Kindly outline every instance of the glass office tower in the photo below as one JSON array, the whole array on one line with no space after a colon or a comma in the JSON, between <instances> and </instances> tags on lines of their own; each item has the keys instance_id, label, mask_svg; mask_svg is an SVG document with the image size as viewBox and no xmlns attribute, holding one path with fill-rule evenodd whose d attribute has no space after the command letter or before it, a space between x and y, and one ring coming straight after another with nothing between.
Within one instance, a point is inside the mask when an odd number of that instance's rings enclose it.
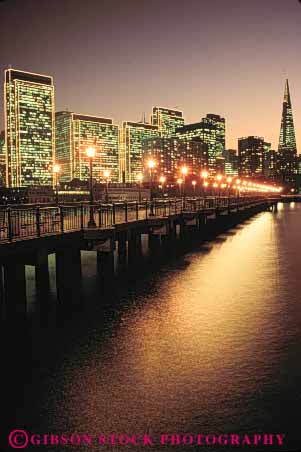
<instances>
[{"instance_id":1,"label":"glass office tower","mask_svg":"<svg viewBox=\"0 0 301 452\"><path fill-rule=\"evenodd\" d=\"M53 77L11 69L6 69L4 77L4 100L5 122L5 137L7 157L6 180L7 187L24 187L44 185L51 186L53 182L52 165L54 158L54 92Z\"/></svg>"},{"instance_id":2,"label":"glass office tower","mask_svg":"<svg viewBox=\"0 0 301 452\"><path fill-rule=\"evenodd\" d=\"M87 180L89 176L89 161L86 154L87 148L91 146L95 148L96 153L93 163L93 174L95 179L99 182L105 182L104 171L110 170L110 182L118 182L119 178L119 129L118 125L114 125L112 119L105 118L94 116L78 114L66 111L56 112L55 122L56 130L56 150L57 160L61 166L60 182L67 182L74 179Z\"/></svg>"},{"instance_id":3,"label":"glass office tower","mask_svg":"<svg viewBox=\"0 0 301 452\"><path fill-rule=\"evenodd\" d=\"M216 174L216 138L217 130L216 126L217 125L202 121L200 122L186 125L180 128L176 129L176 136L180 139L192 140L199 139L205 143L208 147L208 169L211 177Z\"/></svg>"},{"instance_id":4,"label":"glass office tower","mask_svg":"<svg viewBox=\"0 0 301 452\"><path fill-rule=\"evenodd\" d=\"M142 144L144 139L150 137L159 137L159 131L157 126L145 123L124 121L123 124L121 134L121 166L122 182L136 182L138 174L143 172L142 153Z\"/></svg>"},{"instance_id":5,"label":"glass office tower","mask_svg":"<svg viewBox=\"0 0 301 452\"><path fill-rule=\"evenodd\" d=\"M151 119L152 125L157 126L161 136L166 138L174 136L176 129L184 125L184 119L182 113L182 111L170 109L162 107L156 107L158 106L154 107L153 106Z\"/></svg>"}]
</instances>

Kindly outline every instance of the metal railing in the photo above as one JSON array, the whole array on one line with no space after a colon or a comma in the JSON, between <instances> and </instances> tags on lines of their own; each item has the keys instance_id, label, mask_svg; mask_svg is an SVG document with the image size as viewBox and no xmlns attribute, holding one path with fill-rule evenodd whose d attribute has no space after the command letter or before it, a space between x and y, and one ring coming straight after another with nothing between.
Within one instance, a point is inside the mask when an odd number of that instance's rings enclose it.
<instances>
[{"instance_id":1,"label":"metal railing","mask_svg":"<svg viewBox=\"0 0 301 452\"><path fill-rule=\"evenodd\" d=\"M189 198L157 199L152 201L134 202L122 202L110 204L93 204L93 211L94 218L97 228L109 228L119 224L144 220L155 217L167 217L187 212L199 212L216 213L242 209L253 204L262 203L263 197L253 197L240 198L230 197L216 197L198 198ZM71 204L52 207L28 206L10 206L0 208L0 242L8 242L54 234L58 234L87 229L90 216L90 204Z\"/></svg>"}]
</instances>

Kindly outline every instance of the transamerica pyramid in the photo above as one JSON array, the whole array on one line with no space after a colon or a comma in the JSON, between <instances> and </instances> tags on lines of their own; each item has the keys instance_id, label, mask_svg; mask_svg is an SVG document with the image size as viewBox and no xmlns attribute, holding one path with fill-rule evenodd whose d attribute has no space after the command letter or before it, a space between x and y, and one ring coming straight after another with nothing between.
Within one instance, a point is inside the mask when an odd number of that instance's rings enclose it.
<instances>
[{"instance_id":1,"label":"transamerica pyramid","mask_svg":"<svg viewBox=\"0 0 301 452\"><path fill-rule=\"evenodd\" d=\"M291 100L288 80L286 80L283 104L280 134L278 150L279 154L279 172L281 177L284 182L294 182L295 175L297 174L297 150L293 116Z\"/></svg>"}]
</instances>

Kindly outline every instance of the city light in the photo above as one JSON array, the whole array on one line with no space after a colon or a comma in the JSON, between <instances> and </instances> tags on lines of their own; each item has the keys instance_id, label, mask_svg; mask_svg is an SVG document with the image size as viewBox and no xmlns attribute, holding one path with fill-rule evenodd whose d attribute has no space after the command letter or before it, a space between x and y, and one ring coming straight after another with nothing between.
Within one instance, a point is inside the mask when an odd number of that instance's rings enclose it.
<instances>
[{"instance_id":1,"label":"city light","mask_svg":"<svg viewBox=\"0 0 301 452\"><path fill-rule=\"evenodd\" d=\"M104 173L104 177L107 179L109 179L111 174L111 171L109 170L105 170Z\"/></svg>"},{"instance_id":2,"label":"city light","mask_svg":"<svg viewBox=\"0 0 301 452\"><path fill-rule=\"evenodd\" d=\"M148 160L147 165L150 170L153 170L151 169L155 168L156 164L156 161L155 160L151 158L151 159Z\"/></svg>"},{"instance_id":3,"label":"city light","mask_svg":"<svg viewBox=\"0 0 301 452\"><path fill-rule=\"evenodd\" d=\"M182 178L179 178L178 177L177 182L180 186L183 182L183 179Z\"/></svg>"},{"instance_id":4,"label":"city light","mask_svg":"<svg viewBox=\"0 0 301 452\"><path fill-rule=\"evenodd\" d=\"M58 174L60 172L61 168L59 164L54 164L53 169L53 173Z\"/></svg>"},{"instance_id":5,"label":"city light","mask_svg":"<svg viewBox=\"0 0 301 452\"><path fill-rule=\"evenodd\" d=\"M205 170L204 169L201 173L201 178L206 179L208 176L209 175L207 171Z\"/></svg>"},{"instance_id":6,"label":"city light","mask_svg":"<svg viewBox=\"0 0 301 452\"><path fill-rule=\"evenodd\" d=\"M159 179L159 181L162 185L163 184L166 182L166 177L165 176L161 176Z\"/></svg>"},{"instance_id":7,"label":"city light","mask_svg":"<svg viewBox=\"0 0 301 452\"><path fill-rule=\"evenodd\" d=\"M89 147L86 149L86 153L87 157L91 159L95 157L95 154L96 152L94 147Z\"/></svg>"},{"instance_id":8,"label":"city light","mask_svg":"<svg viewBox=\"0 0 301 452\"><path fill-rule=\"evenodd\" d=\"M188 174L188 168L186 166L182 166L184 167L181 167L181 173L184 177L185 176Z\"/></svg>"},{"instance_id":9,"label":"city light","mask_svg":"<svg viewBox=\"0 0 301 452\"><path fill-rule=\"evenodd\" d=\"M219 180L219 183L222 179L223 178L222 175L218 174L216 178L218 182Z\"/></svg>"},{"instance_id":10,"label":"city light","mask_svg":"<svg viewBox=\"0 0 301 452\"><path fill-rule=\"evenodd\" d=\"M194 186L195 187L197 183L194 179L192 182L193 187Z\"/></svg>"},{"instance_id":11,"label":"city light","mask_svg":"<svg viewBox=\"0 0 301 452\"><path fill-rule=\"evenodd\" d=\"M140 184L142 182L143 178L143 174L141 173L140 172L137 176L137 180Z\"/></svg>"}]
</instances>

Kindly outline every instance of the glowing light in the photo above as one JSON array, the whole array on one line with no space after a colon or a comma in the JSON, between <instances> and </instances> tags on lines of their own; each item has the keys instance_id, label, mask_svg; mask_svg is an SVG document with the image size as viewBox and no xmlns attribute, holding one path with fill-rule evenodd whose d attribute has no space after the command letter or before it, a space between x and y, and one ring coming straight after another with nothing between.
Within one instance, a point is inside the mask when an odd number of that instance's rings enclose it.
<instances>
[{"instance_id":1,"label":"glowing light","mask_svg":"<svg viewBox=\"0 0 301 452\"><path fill-rule=\"evenodd\" d=\"M86 154L88 157L89 158L94 158L95 156L95 154L96 152L94 147L88 147L86 150Z\"/></svg>"},{"instance_id":2,"label":"glowing light","mask_svg":"<svg viewBox=\"0 0 301 452\"><path fill-rule=\"evenodd\" d=\"M58 173L60 172L61 168L59 164L54 164L53 168L53 172L57 174Z\"/></svg>"},{"instance_id":3,"label":"glowing light","mask_svg":"<svg viewBox=\"0 0 301 452\"><path fill-rule=\"evenodd\" d=\"M137 178L138 182L142 182L143 178L143 174L141 173L140 172L137 176Z\"/></svg>"},{"instance_id":4,"label":"glowing light","mask_svg":"<svg viewBox=\"0 0 301 452\"><path fill-rule=\"evenodd\" d=\"M218 179L216 180L220 182L222 179L223 178L222 175L218 174L220 175L217 175L216 179Z\"/></svg>"},{"instance_id":5,"label":"glowing light","mask_svg":"<svg viewBox=\"0 0 301 452\"><path fill-rule=\"evenodd\" d=\"M179 178L178 177L177 182L180 186L183 182L183 179L182 178Z\"/></svg>"},{"instance_id":6,"label":"glowing light","mask_svg":"<svg viewBox=\"0 0 301 452\"><path fill-rule=\"evenodd\" d=\"M216 188L218 187L218 185L215 181L215 183L213 183L213 187Z\"/></svg>"},{"instance_id":7,"label":"glowing light","mask_svg":"<svg viewBox=\"0 0 301 452\"><path fill-rule=\"evenodd\" d=\"M110 170L105 170L104 172L104 176L107 180L109 178L111 173Z\"/></svg>"},{"instance_id":8,"label":"glowing light","mask_svg":"<svg viewBox=\"0 0 301 452\"><path fill-rule=\"evenodd\" d=\"M166 177L165 176L161 176L159 180L161 184L164 184L166 181Z\"/></svg>"},{"instance_id":9,"label":"glowing light","mask_svg":"<svg viewBox=\"0 0 301 452\"><path fill-rule=\"evenodd\" d=\"M192 184L195 188L196 184L196 181L194 180L193 179Z\"/></svg>"},{"instance_id":10,"label":"glowing light","mask_svg":"<svg viewBox=\"0 0 301 452\"><path fill-rule=\"evenodd\" d=\"M232 181L232 177L228 177L227 180L227 182L229 185Z\"/></svg>"},{"instance_id":11,"label":"glowing light","mask_svg":"<svg viewBox=\"0 0 301 452\"><path fill-rule=\"evenodd\" d=\"M153 159L149 159L147 163L147 165L149 169L153 169L156 165L156 161Z\"/></svg>"},{"instance_id":12,"label":"glowing light","mask_svg":"<svg viewBox=\"0 0 301 452\"><path fill-rule=\"evenodd\" d=\"M208 187L209 184L206 180L203 184L204 187Z\"/></svg>"},{"instance_id":13,"label":"glowing light","mask_svg":"<svg viewBox=\"0 0 301 452\"><path fill-rule=\"evenodd\" d=\"M208 172L205 170L204 169L201 173L201 178L206 179L208 176Z\"/></svg>"},{"instance_id":14,"label":"glowing light","mask_svg":"<svg viewBox=\"0 0 301 452\"><path fill-rule=\"evenodd\" d=\"M186 166L182 166L184 167L181 167L181 175L182 173L184 177L185 176L188 174L188 168Z\"/></svg>"}]
</instances>

